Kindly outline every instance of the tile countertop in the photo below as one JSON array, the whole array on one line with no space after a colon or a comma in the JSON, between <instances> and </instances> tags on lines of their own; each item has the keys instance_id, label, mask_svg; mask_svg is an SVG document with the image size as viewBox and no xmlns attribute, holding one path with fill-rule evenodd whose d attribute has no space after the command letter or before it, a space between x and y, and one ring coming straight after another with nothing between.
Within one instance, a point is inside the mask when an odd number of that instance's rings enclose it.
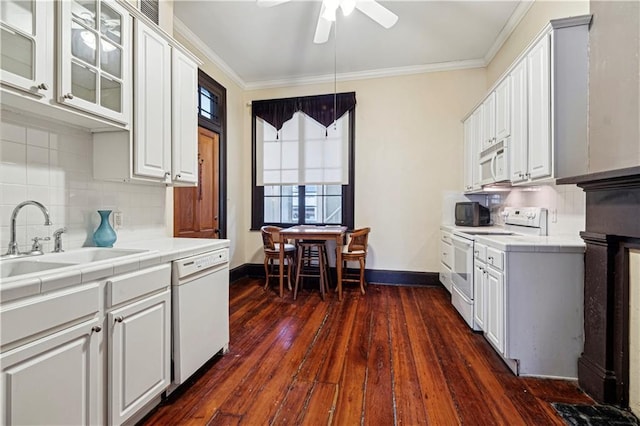
<instances>
[{"instance_id":1,"label":"tile countertop","mask_svg":"<svg viewBox=\"0 0 640 426\"><path fill-rule=\"evenodd\" d=\"M473 227L467 226L445 225L440 225L440 229L447 232L462 231L462 232L467 231L473 231L494 232L511 232L506 230L503 226L496 225Z\"/></svg>"},{"instance_id":2,"label":"tile countertop","mask_svg":"<svg viewBox=\"0 0 640 426\"><path fill-rule=\"evenodd\" d=\"M524 235L516 233L513 235L501 235L497 234L489 235L471 235L468 237L479 243L484 244L503 251L520 252L585 252L585 242L578 236L565 235L547 236ZM503 227L499 226L468 227L464 227L452 225L441 225L439 229L449 232L479 231L496 232L510 232Z\"/></svg>"},{"instance_id":3,"label":"tile countertop","mask_svg":"<svg viewBox=\"0 0 640 426\"><path fill-rule=\"evenodd\" d=\"M43 272L37 272L21 275L0 280L0 304L21 298L40 294L88 282L102 279L119 274L131 272L190 256L230 246L230 240L220 239L176 238L167 237L150 240L132 241L120 244L116 243L115 248L149 250L144 252L116 258L86 263L77 263ZM39 256L34 257L18 258L24 260L45 261L56 262L55 255L46 253L44 260ZM65 253L84 250L81 248L67 251Z\"/></svg>"},{"instance_id":4,"label":"tile countertop","mask_svg":"<svg viewBox=\"0 0 640 426\"><path fill-rule=\"evenodd\" d=\"M585 243L581 238L572 236L541 236L519 235L475 235L475 241L503 251L516 252L546 252L567 253L571 252L578 253L583 253L585 250Z\"/></svg>"}]
</instances>

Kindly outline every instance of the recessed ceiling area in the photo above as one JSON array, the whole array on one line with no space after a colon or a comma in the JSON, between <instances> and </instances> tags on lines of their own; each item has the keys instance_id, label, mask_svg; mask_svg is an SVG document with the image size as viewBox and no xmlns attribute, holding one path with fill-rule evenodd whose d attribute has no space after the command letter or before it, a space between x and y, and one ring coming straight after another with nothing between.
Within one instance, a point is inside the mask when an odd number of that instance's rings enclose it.
<instances>
[{"instance_id":1,"label":"recessed ceiling area","mask_svg":"<svg viewBox=\"0 0 640 426\"><path fill-rule=\"evenodd\" d=\"M194 35L204 43L222 68L232 72L242 86L252 88L333 79L334 71L343 79L413 73L432 69L461 68L485 65L532 3L515 0L491 1L380 1L379 3L397 15L399 21L390 29L384 28L357 10L346 17L339 12L327 44L314 44L313 40L321 1L290 1L271 7L259 7L255 1L205 1L177 0L174 4L175 30L189 36Z\"/></svg>"}]
</instances>

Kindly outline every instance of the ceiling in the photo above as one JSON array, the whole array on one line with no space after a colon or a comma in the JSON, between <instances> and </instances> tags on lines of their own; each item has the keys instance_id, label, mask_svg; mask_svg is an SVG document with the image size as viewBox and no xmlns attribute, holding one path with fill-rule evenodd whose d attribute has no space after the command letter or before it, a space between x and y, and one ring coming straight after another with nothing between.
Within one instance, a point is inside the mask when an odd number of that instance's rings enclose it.
<instances>
[{"instance_id":1,"label":"ceiling","mask_svg":"<svg viewBox=\"0 0 640 426\"><path fill-rule=\"evenodd\" d=\"M256 88L314 82L333 81L335 69L339 80L405 74L442 69L466 68L486 65L530 6L531 2L515 0L483 1L379 1L398 16L398 22L390 29L385 29L356 9L348 18L337 13L337 37L332 33L327 43L318 45L312 42L321 5L320 1L292 1L267 8L258 6L255 0L211 1L176 0L174 4L174 30L191 39L195 37L203 42L195 45L244 88Z\"/></svg>"}]
</instances>

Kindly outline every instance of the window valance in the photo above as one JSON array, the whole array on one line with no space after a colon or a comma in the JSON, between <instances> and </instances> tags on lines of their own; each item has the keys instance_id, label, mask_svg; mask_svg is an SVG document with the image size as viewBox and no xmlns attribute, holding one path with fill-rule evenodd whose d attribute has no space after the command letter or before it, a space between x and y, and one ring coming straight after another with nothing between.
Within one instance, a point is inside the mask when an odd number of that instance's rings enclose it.
<instances>
[{"instance_id":1,"label":"window valance","mask_svg":"<svg viewBox=\"0 0 640 426\"><path fill-rule=\"evenodd\" d=\"M354 108L356 104L355 92L290 98L269 100L253 101L252 106L253 114L272 125L277 131L281 130L284 123L292 118L295 113L300 111L312 118L326 128L346 113Z\"/></svg>"}]
</instances>

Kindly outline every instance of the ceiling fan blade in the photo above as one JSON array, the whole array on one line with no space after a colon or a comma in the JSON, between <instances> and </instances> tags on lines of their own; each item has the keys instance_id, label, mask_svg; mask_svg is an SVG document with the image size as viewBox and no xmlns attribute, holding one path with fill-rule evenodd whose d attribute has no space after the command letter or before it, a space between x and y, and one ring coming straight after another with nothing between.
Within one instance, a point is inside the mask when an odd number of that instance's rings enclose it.
<instances>
[{"instance_id":1,"label":"ceiling fan blade","mask_svg":"<svg viewBox=\"0 0 640 426\"><path fill-rule=\"evenodd\" d=\"M257 0L257 5L260 7L271 7L276 6L283 3L289 2L291 0Z\"/></svg>"},{"instance_id":2,"label":"ceiling fan blade","mask_svg":"<svg viewBox=\"0 0 640 426\"><path fill-rule=\"evenodd\" d=\"M374 0L361 0L356 2L356 8L385 28L390 28L398 21L398 16Z\"/></svg>"},{"instance_id":3,"label":"ceiling fan blade","mask_svg":"<svg viewBox=\"0 0 640 426\"><path fill-rule=\"evenodd\" d=\"M314 43L321 44L327 42L329 37L332 24L332 21L325 20L322 16L324 12L325 8L324 2L323 2L320 13L318 19L315 33L314 38Z\"/></svg>"}]
</instances>

